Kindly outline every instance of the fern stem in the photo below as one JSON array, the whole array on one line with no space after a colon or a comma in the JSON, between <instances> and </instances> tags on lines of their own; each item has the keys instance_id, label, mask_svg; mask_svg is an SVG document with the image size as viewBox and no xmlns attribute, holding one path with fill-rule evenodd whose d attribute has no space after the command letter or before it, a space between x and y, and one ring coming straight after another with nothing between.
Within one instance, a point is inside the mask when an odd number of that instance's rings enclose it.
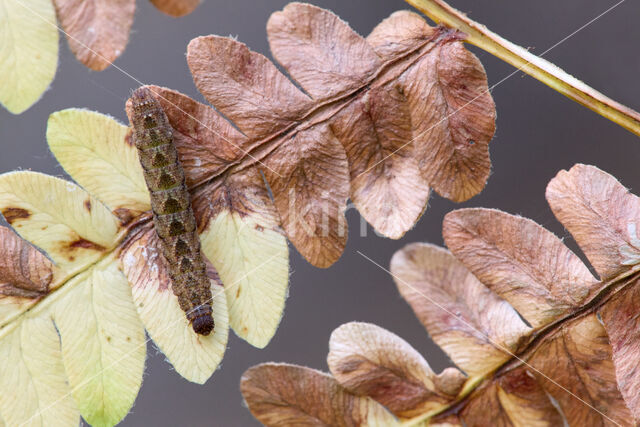
<instances>
[{"instance_id":1,"label":"fern stem","mask_svg":"<svg viewBox=\"0 0 640 427\"><path fill-rule=\"evenodd\" d=\"M436 22L461 31L467 34L466 41L481 48L535 78L553 89L623 127L636 135L640 136L640 113L607 97L561 69L552 63L505 39L494 33L484 26L470 19L464 14L450 6L442 0L404 0Z\"/></svg>"},{"instance_id":2,"label":"fern stem","mask_svg":"<svg viewBox=\"0 0 640 427\"><path fill-rule=\"evenodd\" d=\"M404 419L399 423L400 427L415 427L423 424L427 422L432 418L448 410L453 407L459 402L463 400L485 381L486 377L493 372L489 372L488 374L480 375L468 379L457 397L454 401L447 405L437 409L417 416L409 419Z\"/></svg>"}]
</instances>

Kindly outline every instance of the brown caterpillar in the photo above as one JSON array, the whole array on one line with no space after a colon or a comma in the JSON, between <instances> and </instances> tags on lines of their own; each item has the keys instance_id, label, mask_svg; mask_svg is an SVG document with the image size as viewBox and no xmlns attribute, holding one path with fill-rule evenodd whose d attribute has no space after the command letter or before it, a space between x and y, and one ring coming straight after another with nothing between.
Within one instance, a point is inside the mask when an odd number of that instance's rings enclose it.
<instances>
[{"instance_id":1,"label":"brown caterpillar","mask_svg":"<svg viewBox=\"0 0 640 427\"><path fill-rule=\"evenodd\" d=\"M210 281L206 272L206 265L201 252L195 217L191 206L189 194L185 184L184 172L178 158L177 151L173 142L173 130L164 111L149 89L144 86L134 91L132 98L132 111L130 119L135 143L143 170L146 183L150 193L155 229L160 240L163 254L169 267L168 272L172 282L172 289L195 332L202 335L209 335L214 328L211 303L212 299Z\"/></svg>"}]
</instances>

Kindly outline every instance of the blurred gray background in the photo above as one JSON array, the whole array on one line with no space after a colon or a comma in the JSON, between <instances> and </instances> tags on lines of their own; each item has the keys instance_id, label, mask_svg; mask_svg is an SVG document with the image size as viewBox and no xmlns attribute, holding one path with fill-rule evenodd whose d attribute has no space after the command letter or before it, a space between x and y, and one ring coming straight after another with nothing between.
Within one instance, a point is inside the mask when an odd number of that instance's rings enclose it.
<instances>
[{"instance_id":1,"label":"blurred gray background","mask_svg":"<svg viewBox=\"0 0 640 427\"><path fill-rule=\"evenodd\" d=\"M153 346L149 347L147 368L141 392L131 413L122 424L128 426L247 426L258 425L243 404L238 385L241 374L252 365L267 361L291 362L325 370L330 331L349 320L373 322L403 337L424 355L437 372L451 361L432 343L406 303L399 296L389 275L356 253L360 251L386 267L394 251L411 242L426 241L442 245L441 220L452 209L471 206L496 208L532 218L573 244L567 232L557 223L544 199L545 186L557 172L579 162L593 164L616 176L625 186L640 194L640 139L607 120L565 98L531 78L518 72L492 90L498 112L497 133L490 146L493 171L485 190L469 202L457 205L435 195L419 224L400 241L379 238L369 229L368 237L359 237L359 215L354 209L348 212L351 231L344 255L334 266L324 271L308 265L292 247L290 294L279 331L266 349L257 350L231 334L228 349L221 367L204 386L189 383L175 373ZM269 56L265 27L269 15L288 3L280 0L206 0L192 15L177 19L166 17L145 0L139 0L130 42L116 64L141 81L170 87L203 101L194 86L184 57L188 40L203 34L233 35L253 49ZM58 73L51 88L35 106L18 117L0 109L0 173L18 168L64 175L44 142L48 114L68 107L82 107L107 113L125 122L124 103L136 83L113 67L103 72L91 72L75 60L63 39ZM545 57L612 98L640 110L640 25L640 2L628 0L553 49ZM450 0L451 4L508 39L540 53L566 37L618 2L618 0L582 0L494 1ZM313 4L333 10L361 34L367 35L378 22L396 10L411 8L401 0L312 0ZM474 48L486 68L490 84L495 84L514 71L512 67Z\"/></svg>"}]
</instances>

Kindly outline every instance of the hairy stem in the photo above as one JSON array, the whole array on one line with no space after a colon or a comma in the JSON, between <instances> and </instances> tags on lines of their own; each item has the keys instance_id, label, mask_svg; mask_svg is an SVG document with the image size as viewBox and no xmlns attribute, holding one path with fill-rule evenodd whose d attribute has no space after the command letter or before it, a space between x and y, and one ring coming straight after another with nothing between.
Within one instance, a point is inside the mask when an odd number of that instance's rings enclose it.
<instances>
[{"instance_id":1,"label":"hairy stem","mask_svg":"<svg viewBox=\"0 0 640 427\"><path fill-rule=\"evenodd\" d=\"M466 15L450 6L442 0L404 0L434 21L459 30L467 34L465 41L477 46L535 78L553 89L614 122L640 137L640 113L607 97L564 71L550 62L529 52L520 46L514 44L492 32L483 25L469 19Z\"/></svg>"}]
</instances>

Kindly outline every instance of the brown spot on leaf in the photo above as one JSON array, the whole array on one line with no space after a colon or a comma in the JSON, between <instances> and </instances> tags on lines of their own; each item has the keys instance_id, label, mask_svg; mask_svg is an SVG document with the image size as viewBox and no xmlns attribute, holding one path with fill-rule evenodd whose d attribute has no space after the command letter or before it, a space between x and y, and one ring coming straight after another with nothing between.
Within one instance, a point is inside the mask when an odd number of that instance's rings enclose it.
<instances>
[{"instance_id":1,"label":"brown spot on leaf","mask_svg":"<svg viewBox=\"0 0 640 427\"><path fill-rule=\"evenodd\" d=\"M16 220L21 219L26 219L30 217L31 213L27 210L21 208L17 208L9 207L1 211L3 215L9 224L13 224Z\"/></svg>"},{"instance_id":2,"label":"brown spot on leaf","mask_svg":"<svg viewBox=\"0 0 640 427\"><path fill-rule=\"evenodd\" d=\"M129 224L136 216L132 211L126 208L118 208L113 211L114 215L118 218L121 226L125 226Z\"/></svg>"},{"instance_id":3,"label":"brown spot on leaf","mask_svg":"<svg viewBox=\"0 0 640 427\"><path fill-rule=\"evenodd\" d=\"M83 238L79 238L68 245L68 248L73 249L79 248L95 250L101 252L106 250L105 247L96 243Z\"/></svg>"},{"instance_id":4,"label":"brown spot on leaf","mask_svg":"<svg viewBox=\"0 0 640 427\"><path fill-rule=\"evenodd\" d=\"M125 137L125 143L129 146L135 146L134 140L133 137L133 129L130 128L127 133Z\"/></svg>"},{"instance_id":5,"label":"brown spot on leaf","mask_svg":"<svg viewBox=\"0 0 640 427\"><path fill-rule=\"evenodd\" d=\"M84 205L85 209L89 212L91 212L92 207L90 199L88 199L84 201Z\"/></svg>"},{"instance_id":6,"label":"brown spot on leaf","mask_svg":"<svg viewBox=\"0 0 640 427\"><path fill-rule=\"evenodd\" d=\"M519 392L527 394L535 393L539 386L535 378L525 370L517 370L510 374L501 378L500 384L503 389L508 392Z\"/></svg>"}]
</instances>

